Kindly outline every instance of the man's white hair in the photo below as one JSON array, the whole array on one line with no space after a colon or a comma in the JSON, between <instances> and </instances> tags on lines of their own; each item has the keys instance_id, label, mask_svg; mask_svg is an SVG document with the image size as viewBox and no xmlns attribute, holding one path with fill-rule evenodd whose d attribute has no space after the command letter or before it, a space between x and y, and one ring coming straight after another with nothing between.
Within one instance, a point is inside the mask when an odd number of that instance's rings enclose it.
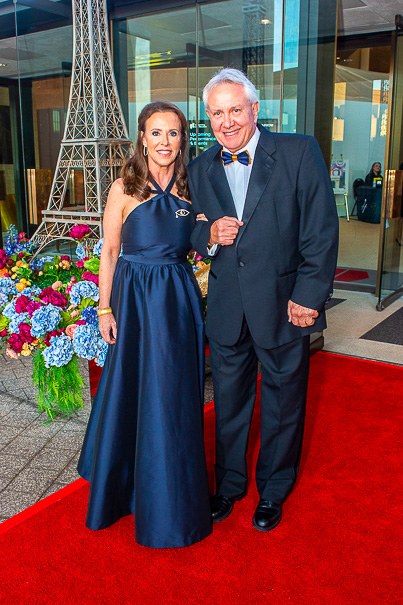
<instances>
[{"instance_id":1,"label":"man's white hair","mask_svg":"<svg viewBox=\"0 0 403 605\"><path fill-rule=\"evenodd\" d=\"M212 77L203 89L203 101L206 109L208 109L208 98L211 91L218 86L225 83L238 84L242 85L244 88L245 94L250 103L256 103L258 100L257 90L253 84L242 71L232 68L223 68Z\"/></svg>"}]
</instances>

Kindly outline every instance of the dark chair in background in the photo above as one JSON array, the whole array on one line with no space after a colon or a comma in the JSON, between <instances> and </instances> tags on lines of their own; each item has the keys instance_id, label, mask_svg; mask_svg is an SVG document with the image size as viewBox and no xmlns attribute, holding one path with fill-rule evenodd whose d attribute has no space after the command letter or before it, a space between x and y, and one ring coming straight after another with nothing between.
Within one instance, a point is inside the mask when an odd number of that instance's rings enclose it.
<instances>
[{"instance_id":1,"label":"dark chair in background","mask_svg":"<svg viewBox=\"0 0 403 605\"><path fill-rule=\"evenodd\" d=\"M365 182L362 178L358 178L353 181L352 188L353 192L354 204L351 214L352 217L357 206L357 189L360 187L364 186Z\"/></svg>"},{"instance_id":2,"label":"dark chair in background","mask_svg":"<svg viewBox=\"0 0 403 605\"><path fill-rule=\"evenodd\" d=\"M380 223L382 198L382 189L380 188L363 186L358 188L357 193L357 212L358 220L370 223Z\"/></svg>"}]
</instances>

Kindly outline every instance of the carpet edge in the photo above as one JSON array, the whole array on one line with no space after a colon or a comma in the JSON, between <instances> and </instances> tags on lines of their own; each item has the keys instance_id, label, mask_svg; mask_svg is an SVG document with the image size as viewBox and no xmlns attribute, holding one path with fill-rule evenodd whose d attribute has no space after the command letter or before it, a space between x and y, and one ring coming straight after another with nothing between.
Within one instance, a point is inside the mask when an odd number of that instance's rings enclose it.
<instances>
[{"instance_id":1,"label":"carpet edge","mask_svg":"<svg viewBox=\"0 0 403 605\"><path fill-rule=\"evenodd\" d=\"M80 478L43 499L6 520L0 524L0 534L5 532L46 508L62 499L66 496L76 491L86 485L88 482L81 478Z\"/></svg>"}]
</instances>

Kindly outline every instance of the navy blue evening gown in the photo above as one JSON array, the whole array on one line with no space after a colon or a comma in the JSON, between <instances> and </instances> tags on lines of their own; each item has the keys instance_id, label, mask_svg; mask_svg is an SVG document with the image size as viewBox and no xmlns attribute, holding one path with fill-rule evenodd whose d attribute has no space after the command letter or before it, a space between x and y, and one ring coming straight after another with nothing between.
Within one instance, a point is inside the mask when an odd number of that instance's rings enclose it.
<instances>
[{"instance_id":1,"label":"navy blue evening gown","mask_svg":"<svg viewBox=\"0 0 403 605\"><path fill-rule=\"evenodd\" d=\"M105 529L124 515L134 514L136 541L141 545L160 548L186 546L201 540L212 532L203 436L204 327L200 292L186 256L191 246L190 235L195 223L194 212L190 204L170 193L174 178L164 193L155 183L157 195L136 207L127 217L122 228L123 255L118 260L112 287L111 304L117 324L117 340L109 348L97 391L78 465L78 473L91 483L86 524L90 529Z\"/></svg>"}]
</instances>

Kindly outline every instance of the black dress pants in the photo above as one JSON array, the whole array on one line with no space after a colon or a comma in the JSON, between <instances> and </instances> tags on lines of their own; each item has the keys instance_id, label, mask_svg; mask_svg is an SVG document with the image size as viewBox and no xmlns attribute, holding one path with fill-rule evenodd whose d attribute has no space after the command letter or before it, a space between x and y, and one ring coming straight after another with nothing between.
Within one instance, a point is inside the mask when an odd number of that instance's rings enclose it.
<instances>
[{"instance_id":1,"label":"black dress pants","mask_svg":"<svg viewBox=\"0 0 403 605\"><path fill-rule=\"evenodd\" d=\"M309 359L309 335L272 349L260 348L253 339L245 319L240 337L235 346L224 346L209 338L216 414L216 492L227 497L235 497L243 494L247 487L246 453L256 392L258 361L261 361L261 445L256 470L256 483L261 498L280 504L286 499L296 480L301 450L304 423Z\"/></svg>"}]
</instances>

